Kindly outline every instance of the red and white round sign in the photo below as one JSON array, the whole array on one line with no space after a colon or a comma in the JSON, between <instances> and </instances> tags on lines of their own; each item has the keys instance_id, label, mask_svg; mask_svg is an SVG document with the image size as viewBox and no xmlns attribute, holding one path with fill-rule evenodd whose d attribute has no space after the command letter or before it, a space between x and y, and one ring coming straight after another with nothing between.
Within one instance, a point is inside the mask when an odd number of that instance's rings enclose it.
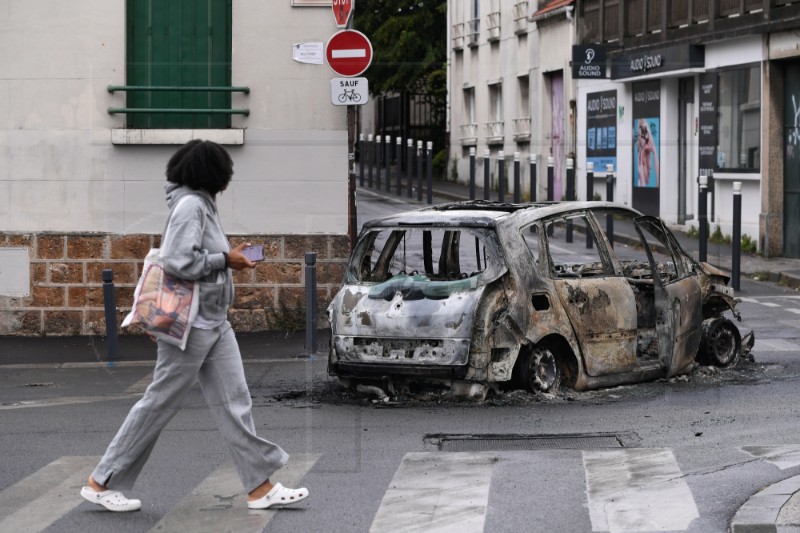
<instances>
[{"instance_id":1,"label":"red and white round sign","mask_svg":"<svg viewBox=\"0 0 800 533\"><path fill-rule=\"evenodd\" d=\"M340 76L351 77L359 76L369 67L372 61L373 49L370 41L365 35L355 30L342 30L333 35L327 44L326 57L330 68Z\"/></svg>"}]
</instances>

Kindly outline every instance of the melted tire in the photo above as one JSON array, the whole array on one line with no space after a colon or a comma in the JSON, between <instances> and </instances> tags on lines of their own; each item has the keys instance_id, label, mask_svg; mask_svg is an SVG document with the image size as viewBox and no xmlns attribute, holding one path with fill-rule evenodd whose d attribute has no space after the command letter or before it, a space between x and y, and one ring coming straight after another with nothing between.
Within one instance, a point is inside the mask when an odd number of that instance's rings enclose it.
<instances>
[{"instance_id":1,"label":"melted tire","mask_svg":"<svg viewBox=\"0 0 800 533\"><path fill-rule=\"evenodd\" d=\"M704 321L700 348L701 362L720 367L734 366L738 361L741 355L742 348L740 332L734 323L723 317L717 317Z\"/></svg>"},{"instance_id":2,"label":"melted tire","mask_svg":"<svg viewBox=\"0 0 800 533\"><path fill-rule=\"evenodd\" d=\"M553 394L559 392L561 386L562 376L561 367L557 357L551 349L545 346L536 346L524 355L524 357L521 376L524 388L531 392L544 392Z\"/></svg>"}]
</instances>

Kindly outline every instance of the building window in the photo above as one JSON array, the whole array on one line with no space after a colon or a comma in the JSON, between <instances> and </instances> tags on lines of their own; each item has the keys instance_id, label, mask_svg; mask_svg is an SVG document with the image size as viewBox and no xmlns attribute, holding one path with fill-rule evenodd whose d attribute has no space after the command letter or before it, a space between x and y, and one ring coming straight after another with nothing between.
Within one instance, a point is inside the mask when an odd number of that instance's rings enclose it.
<instances>
[{"instance_id":1,"label":"building window","mask_svg":"<svg viewBox=\"0 0 800 533\"><path fill-rule=\"evenodd\" d=\"M739 170L757 172L760 168L760 132L761 84L759 66L718 72L718 141L716 153L716 168L721 171Z\"/></svg>"},{"instance_id":2,"label":"building window","mask_svg":"<svg viewBox=\"0 0 800 533\"><path fill-rule=\"evenodd\" d=\"M492 143L498 142L502 142L504 135L504 122L502 92L502 83L498 81L490 82L488 87L489 91L489 106L488 110L489 116L489 120L486 125L487 129L487 136Z\"/></svg>"},{"instance_id":3,"label":"building window","mask_svg":"<svg viewBox=\"0 0 800 533\"><path fill-rule=\"evenodd\" d=\"M126 25L126 84L135 87L161 87L170 89L157 91L128 90L126 94L127 108L177 110L183 109L210 110L231 110L231 92L201 90L208 87L231 87L231 30L232 0L171 0L167 2L148 0L127 0ZM223 112L201 112L195 113L163 112L127 113L128 128L229 128L231 123L230 115ZM173 90L177 87L192 88L192 90Z\"/></svg>"}]
</instances>

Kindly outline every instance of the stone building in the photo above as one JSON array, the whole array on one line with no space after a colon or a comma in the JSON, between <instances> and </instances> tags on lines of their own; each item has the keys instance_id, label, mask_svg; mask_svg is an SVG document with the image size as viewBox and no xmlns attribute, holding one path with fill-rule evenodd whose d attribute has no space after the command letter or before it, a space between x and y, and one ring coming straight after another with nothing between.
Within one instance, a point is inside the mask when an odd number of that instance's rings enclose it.
<instances>
[{"instance_id":1,"label":"stone building","mask_svg":"<svg viewBox=\"0 0 800 533\"><path fill-rule=\"evenodd\" d=\"M345 108L331 106L330 81L334 75L321 60L322 45L337 31L329 3L305 0L190 0L169 2L88 0L10 0L0 3L0 176L0 335L70 335L104 333L102 271L113 270L119 321L128 310L146 251L158 243L167 213L163 190L165 163L178 146L195 137L224 144L233 156L235 173L230 188L218 197L222 221L234 244L245 239L265 245L267 260L255 270L236 273L237 297L229 317L240 332L288 327L304 306L304 253L317 252L319 308L323 309L340 284L349 249L348 222L348 164ZM309 43L310 57L298 62L298 43Z\"/></svg>"}]
</instances>

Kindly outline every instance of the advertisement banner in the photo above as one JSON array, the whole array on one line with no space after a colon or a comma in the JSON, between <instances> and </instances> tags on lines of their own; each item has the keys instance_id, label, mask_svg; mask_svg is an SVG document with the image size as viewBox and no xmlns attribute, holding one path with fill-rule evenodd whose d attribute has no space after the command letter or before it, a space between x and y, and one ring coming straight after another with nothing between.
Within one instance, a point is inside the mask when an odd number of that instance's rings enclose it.
<instances>
[{"instance_id":1,"label":"advertisement banner","mask_svg":"<svg viewBox=\"0 0 800 533\"><path fill-rule=\"evenodd\" d=\"M586 115L587 162L593 162L595 172L605 172L606 166L611 163L617 169L617 158L616 153L617 141L616 117L617 113L617 90L600 92L587 94Z\"/></svg>"},{"instance_id":2,"label":"advertisement banner","mask_svg":"<svg viewBox=\"0 0 800 533\"><path fill-rule=\"evenodd\" d=\"M708 175L713 172L716 162L717 130L717 73L706 73L700 76L700 103L698 115L699 127L699 169L700 175Z\"/></svg>"},{"instance_id":3,"label":"advertisement banner","mask_svg":"<svg viewBox=\"0 0 800 533\"><path fill-rule=\"evenodd\" d=\"M660 145L660 81L634 84L633 105L633 133L634 145L633 156L634 180L633 187L659 188L660 163L659 159Z\"/></svg>"}]
</instances>

